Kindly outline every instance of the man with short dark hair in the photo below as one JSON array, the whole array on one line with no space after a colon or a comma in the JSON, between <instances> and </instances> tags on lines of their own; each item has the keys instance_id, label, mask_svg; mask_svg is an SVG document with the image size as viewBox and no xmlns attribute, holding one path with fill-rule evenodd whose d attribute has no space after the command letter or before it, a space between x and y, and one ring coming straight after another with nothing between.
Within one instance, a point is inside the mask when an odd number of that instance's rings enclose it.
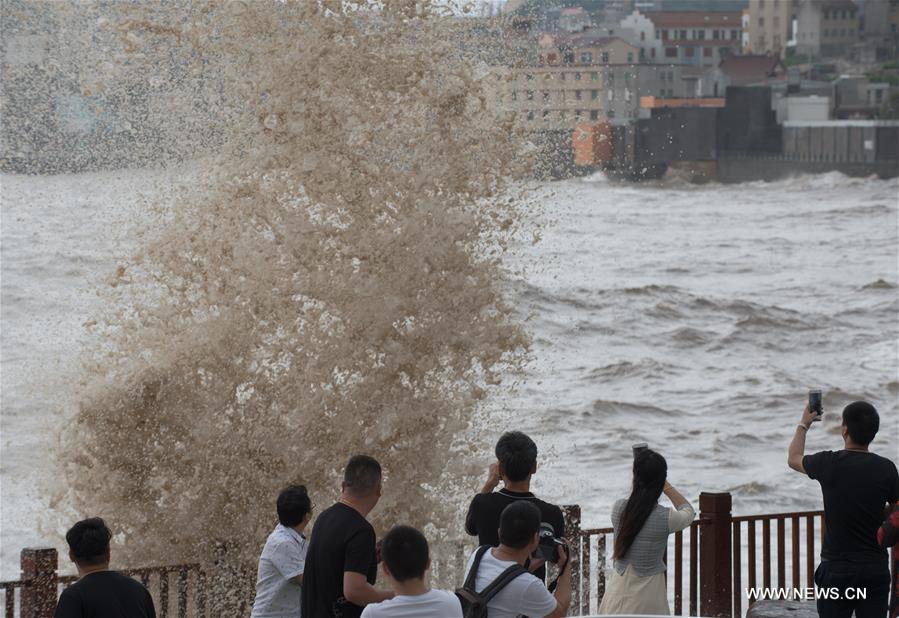
<instances>
[{"instance_id":1,"label":"man with short dark hair","mask_svg":"<svg viewBox=\"0 0 899 618\"><path fill-rule=\"evenodd\" d=\"M302 533L310 521L312 513L312 504L305 487L301 485L291 485L280 492L276 504L276 508L279 522L267 539L260 556L257 574L256 595L250 618L296 618L300 616L301 602L301 588L308 542Z\"/></svg>"},{"instance_id":2,"label":"man with short dark hair","mask_svg":"<svg viewBox=\"0 0 899 618\"><path fill-rule=\"evenodd\" d=\"M503 434L498 441L495 448L496 462L490 466L487 480L481 490L472 500L466 517L465 528L467 533L478 538L479 544L494 546L499 544L498 531L501 513L509 504L520 501L532 502L541 512L541 521L552 526L555 537L559 538L565 535L563 513L559 507L539 499L530 491L531 478L537 467L537 446L530 437L519 431L511 431ZM545 579L545 569L542 565L533 573L541 579ZM505 486L497 492L493 492L501 479Z\"/></svg>"},{"instance_id":3,"label":"man with short dark hair","mask_svg":"<svg viewBox=\"0 0 899 618\"><path fill-rule=\"evenodd\" d=\"M375 459L364 454L351 457L345 468L340 501L319 514L314 526L306 559L303 584L302 613L305 618L359 618L364 606L393 598L394 592L375 589L377 566L375 531L366 518L379 501L381 494L381 466Z\"/></svg>"},{"instance_id":4,"label":"man with short dark hair","mask_svg":"<svg viewBox=\"0 0 899 618\"><path fill-rule=\"evenodd\" d=\"M111 533L102 518L96 517L77 522L66 534L66 540L69 546L69 556L78 569L79 580L62 591L56 609L54 618L155 618L155 610L152 598L146 588L137 581L116 571L109 570Z\"/></svg>"},{"instance_id":5,"label":"man with short dark hair","mask_svg":"<svg viewBox=\"0 0 899 618\"><path fill-rule=\"evenodd\" d=\"M462 611L460 602L456 595L447 591L430 589L426 581L426 572L430 567L429 550L427 540L418 530L412 527L399 525L392 528L384 538L381 544L382 571L388 579L396 596L392 599L366 606L362 613L362 618L417 618L423 616L432 616L444 618L462 618Z\"/></svg>"},{"instance_id":6,"label":"man with short dark hair","mask_svg":"<svg viewBox=\"0 0 899 618\"><path fill-rule=\"evenodd\" d=\"M839 598L824 594L816 600L820 618L848 617L854 612L857 618L883 618L887 613L890 578L887 551L877 543L877 532L883 520L885 505L899 501L899 474L893 462L867 450L879 428L879 416L873 405L862 400L847 405L843 411L841 432L844 444L843 450L804 455L806 435L814 422L820 421L821 417L806 407L789 448L788 463L790 467L818 481L822 487L825 515L825 533L821 554L821 561L815 573L815 585L820 588L840 590ZM854 593L858 589L865 589L865 599Z\"/></svg>"},{"instance_id":7,"label":"man with short dark hair","mask_svg":"<svg viewBox=\"0 0 899 618\"><path fill-rule=\"evenodd\" d=\"M466 581L475 567L475 592L481 592L504 573L510 566L519 565L524 566L539 545L539 531L542 517L538 508L531 501L517 501L510 504L502 511L499 524L499 545L493 548L481 547L471 557L466 568ZM515 618L521 615L537 618L560 618L566 615L571 599L571 572L567 566L568 556L565 548L560 547L558 565L561 570L554 595L549 592L542 581L529 572L523 572L508 583L487 603L489 618ZM480 555L480 562L476 559Z\"/></svg>"}]
</instances>

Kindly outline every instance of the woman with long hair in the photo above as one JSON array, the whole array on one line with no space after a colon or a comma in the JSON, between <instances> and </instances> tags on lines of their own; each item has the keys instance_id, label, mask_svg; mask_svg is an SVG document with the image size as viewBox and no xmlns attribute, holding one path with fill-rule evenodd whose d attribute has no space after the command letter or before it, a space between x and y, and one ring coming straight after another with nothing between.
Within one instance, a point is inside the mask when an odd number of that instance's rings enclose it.
<instances>
[{"instance_id":1,"label":"woman with long hair","mask_svg":"<svg viewBox=\"0 0 899 618\"><path fill-rule=\"evenodd\" d=\"M662 561L669 535L688 527L696 515L694 509L680 493L667 482L667 464L663 456L649 449L642 449L635 454L633 465L633 488L627 500L617 500L613 507L612 518L614 533L613 567L599 611L600 614L670 615L665 579L666 564ZM657 502L663 492L673 504L672 508L663 507Z\"/></svg>"}]
</instances>

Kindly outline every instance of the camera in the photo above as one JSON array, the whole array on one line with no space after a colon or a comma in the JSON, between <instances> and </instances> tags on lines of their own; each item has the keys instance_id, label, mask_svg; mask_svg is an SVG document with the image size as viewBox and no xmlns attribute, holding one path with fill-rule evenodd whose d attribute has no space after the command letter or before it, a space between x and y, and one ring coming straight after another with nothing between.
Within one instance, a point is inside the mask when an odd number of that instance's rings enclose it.
<instances>
[{"instance_id":1,"label":"camera","mask_svg":"<svg viewBox=\"0 0 899 618\"><path fill-rule=\"evenodd\" d=\"M648 444L644 442L634 444L632 448L634 457L636 457L640 452L649 449Z\"/></svg>"},{"instance_id":2,"label":"camera","mask_svg":"<svg viewBox=\"0 0 899 618\"><path fill-rule=\"evenodd\" d=\"M555 531L552 525L545 522L541 522L539 532L539 544L534 553L534 557L548 562L555 563L559 561L559 546L565 546L565 542L555 536Z\"/></svg>"},{"instance_id":3,"label":"camera","mask_svg":"<svg viewBox=\"0 0 899 618\"><path fill-rule=\"evenodd\" d=\"M823 396L821 390L810 390L808 397L808 404L810 410L820 416L823 414Z\"/></svg>"}]
</instances>

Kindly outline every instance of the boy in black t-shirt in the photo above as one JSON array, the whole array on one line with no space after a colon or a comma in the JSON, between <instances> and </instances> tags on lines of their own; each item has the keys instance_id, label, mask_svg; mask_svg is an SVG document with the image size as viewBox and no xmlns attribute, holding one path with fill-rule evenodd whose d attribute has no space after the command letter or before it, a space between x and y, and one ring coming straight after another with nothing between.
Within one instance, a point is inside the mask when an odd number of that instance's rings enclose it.
<instances>
[{"instance_id":1,"label":"boy in black t-shirt","mask_svg":"<svg viewBox=\"0 0 899 618\"><path fill-rule=\"evenodd\" d=\"M886 550L878 544L877 533L883 520L885 505L899 500L899 474L893 461L867 451L879 428L879 417L874 407L865 401L850 403L843 411L842 424L843 450L804 455L806 432L821 417L806 407L789 448L788 461L790 467L818 481L822 487L825 515L825 534L821 554L821 562L815 573L815 586L822 589L838 589L840 598L817 598L817 607L820 618L848 617L854 612L857 618L883 618L887 613L890 576ZM865 598L856 598L855 589L865 589Z\"/></svg>"},{"instance_id":2,"label":"boy in black t-shirt","mask_svg":"<svg viewBox=\"0 0 899 618\"><path fill-rule=\"evenodd\" d=\"M54 616L58 618L155 618L155 610L151 595L143 585L130 577L109 569L111 533L101 518L90 518L76 523L66 534L66 540L70 548L69 555L78 568L79 580L64 590L60 596Z\"/></svg>"},{"instance_id":3,"label":"boy in black t-shirt","mask_svg":"<svg viewBox=\"0 0 899 618\"><path fill-rule=\"evenodd\" d=\"M465 528L469 535L478 536L479 545L499 546L499 527L501 512L511 503L524 500L533 503L541 512L541 522L552 525L556 538L564 537L564 517L560 508L537 498L530 491L530 479L536 471L537 459L537 445L525 434L519 431L505 432L496 444L495 453L498 461L490 466L488 479L480 491L472 500L466 517ZM538 578L545 579L545 566L532 560L530 565ZM505 486L498 491L493 492L501 479Z\"/></svg>"},{"instance_id":4,"label":"boy in black t-shirt","mask_svg":"<svg viewBox=\"0 0 899 618\"><path fill-rule=\"evenodd\" d=\"M302 593L302 617L307 618L359 618L365 605L393 598L394 592L376 589L377 561L375 532L366 517L378 502L381 495L381 467L374 458L358 454L350 459L345 470L340 501L320 514L314 525L306 557Z\"/></svg>"}]
</instances>

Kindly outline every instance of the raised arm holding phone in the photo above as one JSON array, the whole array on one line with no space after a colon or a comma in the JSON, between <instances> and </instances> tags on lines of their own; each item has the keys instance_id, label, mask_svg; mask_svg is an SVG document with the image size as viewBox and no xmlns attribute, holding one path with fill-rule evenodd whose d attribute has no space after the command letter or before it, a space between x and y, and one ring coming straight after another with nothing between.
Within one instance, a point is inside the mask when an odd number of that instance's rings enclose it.
<instances>
[{"instance_id":1,"label":"raised arm holding phone","mask_svg":"<svg viewBox=\"0 0 899 618\"><path fill-rule=\"evenodd\" d=\"M887 612L890 577L886 550L877 543L877 532L883 520L885 505L899 501L899 474L893 462L868 450L879 428L879 415L872 404L862 401L852 402L843 409L841 431L844 449L805 455L806 433L823 417L823 404L820 391L812 391L788 449L788 466L819 482L822 490L825 515L825 531L820 563L813 578L817 587L839 591L837 595L823 595L816 600L820 618L834 618L855 614L857 618L882 618ZM866 590L865 599L853 592L858 589Z\"/></svg>"}]
</instances>

